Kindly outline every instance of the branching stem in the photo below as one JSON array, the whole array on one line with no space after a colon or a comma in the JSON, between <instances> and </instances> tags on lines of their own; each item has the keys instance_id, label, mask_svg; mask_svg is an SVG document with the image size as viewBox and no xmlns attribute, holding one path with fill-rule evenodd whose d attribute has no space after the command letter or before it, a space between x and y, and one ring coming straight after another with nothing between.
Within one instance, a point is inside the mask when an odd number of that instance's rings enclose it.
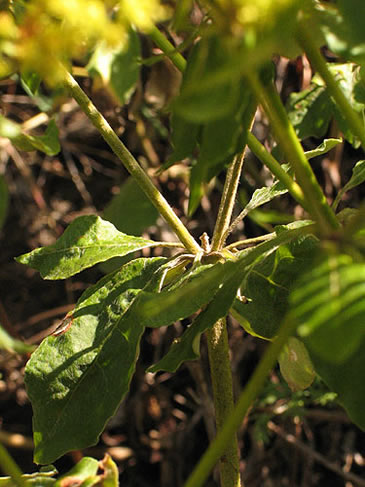
<instances>
[{"instance_id":1,"label":"branching stem","mask_svg":"<svg viewBox=\"0 0 365 487\"><path fill-rule=\"evenodd\" d=\"M64 82L73 97L90 120L97 129L119 159L162 216L170 226L184 245L186 249L195 254L201 250L200 247L190 234L186 228L165 199L129 151L121 141L106 120L85 93L80 87L70 73L65 72Z\"/></svg>"}]
</instances>

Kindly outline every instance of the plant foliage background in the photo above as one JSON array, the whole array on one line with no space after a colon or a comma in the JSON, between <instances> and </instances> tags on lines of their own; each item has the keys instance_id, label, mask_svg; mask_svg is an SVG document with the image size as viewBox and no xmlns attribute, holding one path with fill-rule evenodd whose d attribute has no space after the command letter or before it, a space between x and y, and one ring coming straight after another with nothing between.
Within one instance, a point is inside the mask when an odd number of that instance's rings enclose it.
<instances>
[{"instance_id":1,"label":"plant foliage background","mask_svg":"<svg viewBox=\"0 0 365 487\"><path fill-rule=\"evenodd\" d=\"M127 0L111 24L99 2L80 3L79 18L62 3L38 1L26 26L36 25L42 10L54 18L65 16L65 37L54 42L57 22L49 24L34 46L28 41L26 27L20 33L5 10L14 2L5 2L0 18L4 27L1 92L2 96L0 183L0 216L2 249L0 323L12 335L38 345L76 305L72 336L51 337L48 342L63 340L57 352L45 345L40 353L54 365L68 353L77 360L78 341L90 341L90 361L100 342L105 354L98 357L101 368L106 360L114 371L110 385L107 378L78 393L87 399L78 411L71 410L75 423L84 420L91 405L96 409L100 399L109 391L111 415L119 401L120 389L130 387L129 394L107 426L97 446L85 452L101 459L107 450L118 464L122 485L181 485L215 433L204 338L201 347L202 362L186 362L173 374L183 360L165 356L172 342L186 328L188 316L207 303L209 293L218 292L209 278L197 286L207 293L195 291L193 278L186 296L171 288L187 308L174 316L151 315L151 293L159 287L159 279L150 281L154 271L165 262L170 250L161 250L154 242L177 240L83 114L57 85L62 72L49 67L55 54L77 61L82 86L150 176L162 168L158 186L197 240L205 232L212 233L227 164L245 140L245 127L256 108L241 77L275 52L276 83L292 121L327 197L340 209L346 207L343 219L363 202L363 154L355 137L323 84L295 45L284 45L294 25L289 21L299 6L294 2L281 2L273 8L271 2L232 2L232 19L218 16L217 30L194 45L185 32L189 62L183 78L170 61L156 57L160 54L146 33L154 21L163 21L172 13L151 1L139 18ZM353 328L352 339L335 323L343 323L341 309L362 295L363 270L356 257L336 254L312 270L307 251L317 244L309 238L281 249L257 265L244 284L248 303L235 299L229 331L236 395L241 390L261 356L265 344L253 336L273 337L287 306L288 294L300 268L302 277L290 305L297 310L300 333L311 349L315 365L338 390L347 376L354 390L352 418L361 423L363 416L357 393L363 388L362 330L352 316L345 316L347 329ZM364 459L361 455L363 436L334 401L325 384L317 378L309 389L292 393L276 367L256 405L239 432L246 485L343 485L348 470L359 476ZM358 7L355 2L324 5L314 1L321 22L316 43L327 45L326 57L335 62L331 68L356 111L363 114L363 72L350 62L362 63L363 32L352 12ZM234 239L255 238L304 216L302 210L249 151L240 185L237 213L244 207L248 217L235 229ZM1 412L5 443L12 445L12 433L20 433L26 441L21 447L10 449L25 472L34 470L30 445L31 411L22 380L25 358L2 350ZM112 322L136 298L145 308L128 310L131 322L138 324L148 316L148 327L139 344L144 327L134 326L128 343L135 343L136 369L117 381L120 356L112 356L121 332L114 330ZM331 296L327 295L333 268L339 271L339 307L330 310L334 321L328 331L320 311ZM259 110L253 130L279 160L285 160L273 142L265 116ZM31 255L29 263L47 279L67 279L53 282L43 281L37 273L14 262L13 258L38 247L47 247ZM53 405L34 395L51 434L56 412ZM245 26L244 41L253 51L230 44L231 29L241 34L240 18L252 19ZM85 445L94 441L105 417L104 412L85 429ZM312 294L313 271L318 273L318 308L306 310L305 304ZM140 259L127 264L121 280L116 269L112 279L103 277L133 257L153 257L148 266ZM97 318L99 334L82 324L89 305ZM56 452L38 447L46 464L62 451L62 439L55 440ZM81 453L73 453L55 462L61 472L72 466ZM78 250L96 241L101 248L98 257ZM206 23L197 4L193 12L193 28ZM217 282L230 272L230 262L215 268ZM63 255L62 244L77 237L79 246ZM182 6L175 11L176 26L184 31ZM219 308L227 299L231 282L217 296ZM144 375L151 363L161 367L163 373ZM68 260L60 275L54 255ZM105 289L119 294L118 303L106 299ZM197 357L189 340L183 356ZM61 390L70 374L66 368L57 386ZM26 2L15 2L17 16L22 16ZM30 118L35 125L31 135L23 131ZM109 224L90 215L97 213L113 223L120 233ZM211 307L199 320L203 331L205 315L218 311ZM65 228L79 216L82 226ZM219 66L223 81L213 83ZM80 358L79 370L88 365L84 356ZM362 316L363 310L360 303L353 317ZM328 355L316 343L328 343ZM138 35L128 27L131 22L141 31ZM125 241L124 234L136 235L136 239ZM22 76L11 75L20 65ZM175 326L159 328L175 319ZM71 22L81 26L76 35ZM41 111L44 119L31 119ZM75 266L84 271L73 276ZM190 303L191 290L198 296ZM117 44L123 31L123 47ZM33 369L28 384L38 373ZM245 54L246 64L237 63ZM80 49L80 32L85 38Z\"/></svg>"}]
</instances>

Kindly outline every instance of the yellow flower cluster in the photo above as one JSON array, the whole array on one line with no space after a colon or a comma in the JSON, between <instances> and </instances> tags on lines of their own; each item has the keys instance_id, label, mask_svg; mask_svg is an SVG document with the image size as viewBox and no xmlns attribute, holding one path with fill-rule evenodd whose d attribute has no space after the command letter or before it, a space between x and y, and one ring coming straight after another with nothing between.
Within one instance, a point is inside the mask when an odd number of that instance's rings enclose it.
<instances>
[{"instance_id":1,"label":"yellow flower cluster","mask_svg":"<svg viewBox=\"0 0 365 487\"><path fill-rule=\"evenodd\" d=\"M156 22L165 18L166 12L158 0L29 0L24 4L24 11L15 8L18 0L11 0L9 9L0 12L0 77L4 76L13 70L20 69L24 71L36 71L48 82L52 84L59 80L61 71L57 61L67 62L71 59L79 58L86 54L98 41L102 41L111 46L119 46L126 42L128 29L132 26L143 31L148 31Z\"/></svg>"}]
</instances>

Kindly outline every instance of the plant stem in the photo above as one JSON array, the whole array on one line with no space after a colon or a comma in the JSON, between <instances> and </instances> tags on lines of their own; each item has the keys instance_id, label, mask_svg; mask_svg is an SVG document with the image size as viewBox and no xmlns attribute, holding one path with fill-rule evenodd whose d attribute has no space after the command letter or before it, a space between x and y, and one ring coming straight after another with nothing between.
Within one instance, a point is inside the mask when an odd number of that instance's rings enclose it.
<instances>
[{"instance_id":1,"label":"plant stem","mask_svg":"<svg viewBox=\"0 0 365 487\"><path fill-rule=\"evenodd\" d=\"M166 200L161 194L149 178L129 151L121 141L103 116L97 109L92 102L80 87L70 73L65 72L64 82L73 97L90 120L137 183L178 237L179 239L189 251L195 254L201 250L200 247L174 212Z\"/></svg>"},{"instance_id":2,"label":"plant stem","mask_svg":"<svg viewBox=\"0 0 365 487\"><path fill-rule=\"evenodd\" d=\"M292 178L282 167L278 161L272 156L253 134L249 132L247 136L247 145L260 161L267 166L270 170L276 177L280 181L284 184L296 201L305 208L306 201L303 192L301 188Z\"/></svg>"},{"instance_id":3,"label":"plant stem","mask_svg":"<svg viewBox=\"0 0 365 487\"><path fill-rule=\"evenodd\" d=\"M272 82L263 84L255 73L249 72L247 78L252 89L261 103L272 125L272 127L277 139L284 151L288 160L294 169L298 183L301 187L306 201L305 206L319 224L320 231L324 234L329 235L340 228L339 224L333 211L329 205L306 157L302 147L288 118L286 111Z\"/></svg>"},{"instance_id":4,"label":"plant stem","mask_svg":"<svg viewBox=\"0 0 365 487\"><path fill-rule=\"evenodd\" d=\"M229 357L229 352L228 337L225 318L217 321L212 328L207 331L206 335L208 342L208 351L214 399L216 425L218 433L221 431L225 423L230 416L234 408L232 376ZM230 441L219 460L220 482L221 487L237 487L241 486L240 479L238 447L236 434L233 434Z\"/></svg>"},{"instance_id":5,"label":"plant stem","mask_svg":"<svg viewBox=\"0 0 365 487\"><path fill-rule=\"evenodd\" d=\"M233 161L228 168L222 196L219 208L212 241L212 251L217 251L221 250L224 244L224 239L225 233L230 224L232 213L234 207L239 181L243 164L245 150L243 152L235 156Z\"/></svg>"},{"instance_id":6,"label":"plant stem","mask_svg":"<svg viewBox=\"0 0 365 487\"><path fill-rule=\"evenodd\" d=\"M22 473L18 466L13 459L9 454L5 447L0 443L0 462L1 470L6 474L10 476L15 484L19 487L26 487L26 480L22 477Z\"/></svg>"},{"instance_id":7,"label":"plant stem","mask_svg":"<svg viewBox=\"0 0 365 487\"><path fill-rule=\"evenodd\" d=\"M264 385L268 374L274 365L283 346L286 342L288 338L293 332L296 326L294 320L287 318L284 322L275 341L270 344L261 360L240 396L236 405L219 432L186 482L184 487L199 487L203 485L217 461L226 450L236 432L239 428L248 410Z\"/></svg>"},{"instance_id":8,"label":"plant stem","mask_svg":"<svg viewBox=\"0 0 365 487\"><path fill-rule=\"evenodd\" d=\"M364 150L365 150L365 126L361 119L354 110L333 76L328 68L324 59L313 41L312 33L308 31L309 26L308 26L303 19L298 25L297 39L299 43L303 48L307 55L313 67L320 75L325 82L329 93L334 99L352 131L359 139Z\"/></svg>"},{"instance_id":9,"label":"plant stem","mask_svg":"<svg viewBox=\"0 0 365 487\"><path fill-rule=\"evenodd\" d=\"M179 71L184 72L186 67L187 63L185 59L176 49L173 45L166 37L163 33L160 32L158 28L154 26L150 32L149 30L149 35L154 42L166 55L173 63Z\"/></svg>"}]
</instances>

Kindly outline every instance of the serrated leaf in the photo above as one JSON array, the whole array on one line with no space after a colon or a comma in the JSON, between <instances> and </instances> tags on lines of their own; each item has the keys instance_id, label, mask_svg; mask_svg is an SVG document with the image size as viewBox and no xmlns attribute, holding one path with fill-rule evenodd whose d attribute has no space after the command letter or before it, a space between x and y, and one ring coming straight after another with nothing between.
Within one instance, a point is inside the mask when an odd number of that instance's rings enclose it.
<instances>
[{"instance_id":1,"label":"serrated leaf","mask_svg":"<svg viewBox=\"0 0 365 487\"><path fill-rule=\"evenodd\" d=\"M315 149L310 151L305 151L305 155L308 160L315 157L320 156L328 152L334 148L334 147L343 142L342 139L335 138L332 138L328 139L324 139L322 143Z\"/></svg>"},{"instance_id":2,"label":"serrated leaf","mask_svg":"<svg viewBox=\"0 0 365 487\"><path fill-rule=\"evenodd\" d=\"M6 219L9 198L7 185L5 180L3 176L0 173L0 231Z\"/></svg>"},{"instance_id":3,"label":"serrated leaf","mask_svg":"<svg viewBox=\"0 0 365 487\"><path fill-rule=\"evenodd\" d=\"M345 185L338 193L333 204L334 211L336 210L339 203L343 195L348 191L361 184L365 181L365 159L357 162L353 169L351 178Z\"/></svg>"},{"instance_id":4,"label":"serrated leaf","mask_svg":"<svg viewBox=\"0 0 365 487\"><path fill-rule=\"evenodd\" d=\"M38 270L44 279L65 279L89 267L117 256L123 256L141 249L158 245L158 243L138 237L131 236L117 231L114 225L94 215L86 215L75 219L67 228L55 244L49 246L36 249L31 252L16 258L17 261Z\"/></svg>"},{"instance_id":5,"label":"serrated leaf","mask_svg":"<svg viewBox=\"0 0 365 487\"><path fill-rule=\"evenodd\" d=\"M325 257L308 268L298 281L291 296L291 308L299 324L297 331L300 337L305 338L305 343L314 353L328 362L341 363L356 351L365 336L365 263L354 263L350 257L345 255L333 256Z\"/></svg>"},{"instance_id":6,"label":"serrated leaf","mask_svg":"<svg viewBox=\"0 0 365 487\"><path fill-rule=\"evenodd\" d=\"M33 409L33 424L35 447L35 462L40 463L50 463L70 450L79 449L95 444L107 421L114 413L127 391L134 371L139 352L139 343L144 330L143 323L135 316L135 298L146 284L151 291L159 284L160 275L155 273L166 260L161 258L134 260L110 275L106 276L82 294L72 314L72 324L66 332L57 337L51 336L44 340L33 354L26 367L25 380L28 393Z\"/></svg>"},{"instance_id":7,"label":"serrated leaf","mask_svg":"<svg viewBox=\"0 0 365 487\"><path fill-rule=\"evenodd\" d=\"M29 345L25 343L20 340L14 338L7 333L4 328L0 324L0 349L3 349L21 354L24 353L29 353L34 351L35 347L34 345Z\"/></svg>"},{"instance_id":8,"label":"serrated leaf","mask_svg":"<svg viewBox=\"0 0 365 487\"><path fill-rule=\"evenodd\" d=\"M284 347L279 357L279 362L280 372L292 391L294 392L306 389L311 385L315 377L315 372L307 350L304 344L295 337L290 337L287 343Z\"/></svg>"},{"instance_id":9,"label":"serrated leaf","mask_svg":"<svg viewBox=\"0 0 365 487\"><path fill-rule=\"evenodd\" d=\"M117 97L120 103L124 104L128 102L135 89L136 84L139 78L141 50L139 37L134 30L129 30L127 42L117 47L113 47L107 46L102 40L96 48L88 64L87 68L92 76L99 75L105 85L110 87L112 91Z\"/></svg>"}]
</instances>

